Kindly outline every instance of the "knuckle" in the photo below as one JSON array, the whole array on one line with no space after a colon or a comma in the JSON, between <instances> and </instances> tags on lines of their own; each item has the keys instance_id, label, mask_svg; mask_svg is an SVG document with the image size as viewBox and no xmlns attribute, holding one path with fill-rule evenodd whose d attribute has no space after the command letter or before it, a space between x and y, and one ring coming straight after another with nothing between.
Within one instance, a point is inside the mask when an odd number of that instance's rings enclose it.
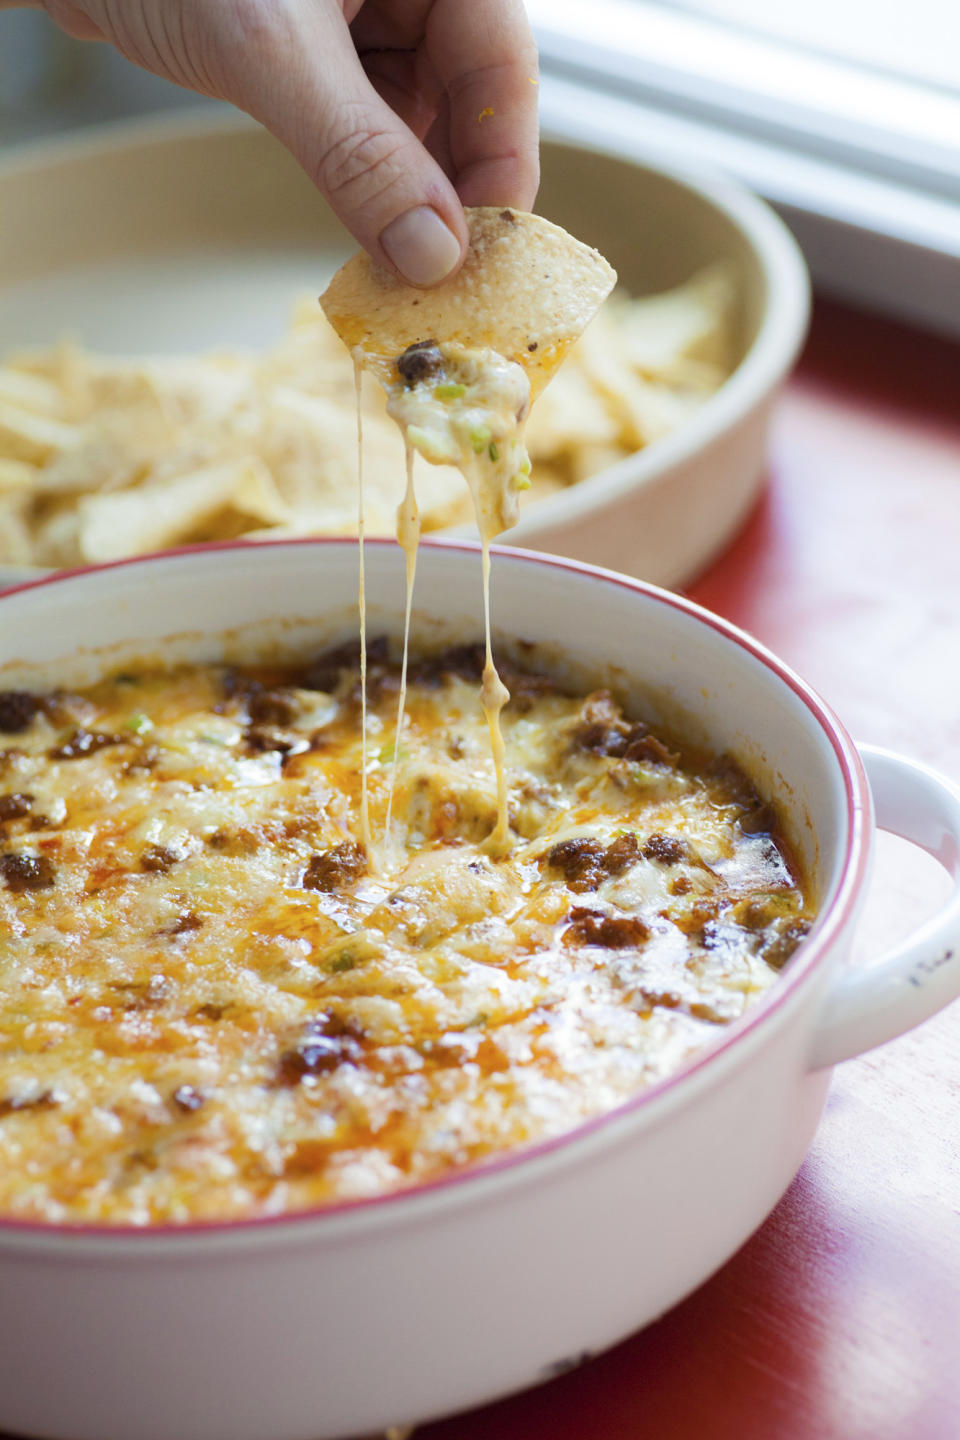
<instances>
[{"instance_id":1,"label":"knuckle","mask_svg":"<svg viewBox=\"0 0 960 1440\"><path fill-rule=\"evenodd\" d=\"M472 91L488 91L510 85L516 75L523 71L524 77L537 74L535 55L526 65L514 55L509 60L497 61L465 71L448 82L448 92L450 100L455 103ZM524 83L529 84L525 77Z\"/></svg>"},{"instance_id":2,"label":"knuckle","mask_svg":"<svg viewBox=\"0 0 960 1440\"><path fill-rule=\"evenodd\" d=\"M322 154L318 162L316 179L327 196L358 205L374 199L395 184L401 173L399 158L405 146L402 137L359 121L337 137Z\"/></svg>"}]
</instances>

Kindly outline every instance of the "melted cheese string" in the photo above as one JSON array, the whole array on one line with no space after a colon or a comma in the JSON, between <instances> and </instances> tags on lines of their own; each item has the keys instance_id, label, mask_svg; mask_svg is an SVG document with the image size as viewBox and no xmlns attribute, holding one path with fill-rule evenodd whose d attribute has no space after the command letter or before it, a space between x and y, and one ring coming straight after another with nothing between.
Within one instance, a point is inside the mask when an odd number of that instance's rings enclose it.
<instances>
[{"instance_id":1,"label":"melted cheese string","mask_svg":"<svg viewBox=\"0 0 960 1440\"><path fill-rule=\"evenodd\" d=\"M508 808L508 791L505 761L505 748L500 721L500 713L511 697L494 666L492 652L489 599L490 587L490 566L489 537L482 533L482 577L485 631L485 661L481 690L481 702L490 735L497 786L497 824L484 843L484 848L494 855L507 853L511 844Z\"/></svg>"},{"instance_id":2,"label":"melted cheese string","mask_svg":"<svg viewBox=\"0 0 960 1440\"><path fill-rule=\"evenodd\" d=\"M497 791L497 820L494 828L484 843L484 848L493 855L502 855L509 851L511 844L508 805L508 788L505 761L505 748L500 721L501 712L510 699L510 694L501 679L493 661L490 614L490 542L503 529L494 518L498 508L483 504L484 477L475 462L462 468L474 505L475 516L481 540L483 605L485 634L485 660L481 689L481 702L490 736Z\"/></svg>"},{"instance_id":3,"label":"melted cheese string","mask_svg":"<svg viewBox=\"0 0 960 1440\"><path fill-rule=\"evenodd\" d=\"M362 386L362 367L363 353L359 346L351 351L354 369L357 428L358 526L360 645L361 694L361 793L360 816L361 842L369 860L371 853L367 772L367 655L366 632L363 464Z\"/></svg>"},{"instance_id":4,"label":"melted cheese string","mask_svg":"<svg viewBox=\"0 0 960 1440\"><path fill-rule=\"evenodd\" d=\"M406 486L404 497L397 511L397 539L405 554L406 572L405 614L400 687L396 728L385 825L385 839L389 841L394 797L399 761L405 711L412 601L421 528L413 481L414 449L405 438Z\"/></svg>"},{"instance_id":5,"label":"melted cheese string","mask_svg":"<svg viewBox=\"0 0 960 1440\"><path fill-rule=\"evenodd\" d=\"M493 388L495 417L499 419L505 393L517 419L514 435L506 434L504 444L494 440L492 426L475 425L467 447L464 433L449 425L444 403L466 393L467 384L455 382L434 387L430 395L411 394L406 378L388 388L388 412L396 420L405 439L407 479L405 494L397 513L397 537L406 557L406 596L401 683L385 825L384 840L389 842L405 712L412 599L420 525L413 484L413 451L420 448L428 460L455 464L464 477L471 495L482 548L482 580L485 635L485 660L481 689L481 703L489 731L496 780L497 820L483 847L492 855L504 855L511 847L505 748L499 716L510 698L493 662L490 615L490 541L516 521L516 491L510 488L527 458L522 443L524 424L529 407L529 385L519 366L491 353L478 352L476 356L489 371L488 388ZM365 357L359 347L352 351L357 375L358 433L359 427L360 368ZM363 636L361 654L364 726L366 711L365 676L365 640ZM440 419L440 444L431 440L429 425ZM421 422L421 410L426 403L428 429ZM489 397L480 394L480 402L490 404ZM430 408L439 406L439 413L430 414ZM365 776L362 803L366 804ZM361 568L363 563L361 522ZM452 439L454 454L448 453Z\"/></svg>"}]
</instances>

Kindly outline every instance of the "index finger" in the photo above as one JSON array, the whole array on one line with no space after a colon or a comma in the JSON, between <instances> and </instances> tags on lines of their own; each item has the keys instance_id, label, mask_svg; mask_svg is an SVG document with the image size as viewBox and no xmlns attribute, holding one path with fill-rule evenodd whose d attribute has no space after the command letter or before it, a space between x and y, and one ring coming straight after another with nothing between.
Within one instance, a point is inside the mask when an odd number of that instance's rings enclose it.
<instances>
[{"instance_id":1,"label":"index finger","mask_svg":"<svg viewBox=\"0 0 960 1440\"><path fill-rule=\"evenodd\" d=\"M464 205L500 205L532 210L539 182L538 65L536 48L522 0L435 0L427 19L426 40L429 58L448 96L450 120L449 145L457 192Z\"/></svg>"}]
</instances>

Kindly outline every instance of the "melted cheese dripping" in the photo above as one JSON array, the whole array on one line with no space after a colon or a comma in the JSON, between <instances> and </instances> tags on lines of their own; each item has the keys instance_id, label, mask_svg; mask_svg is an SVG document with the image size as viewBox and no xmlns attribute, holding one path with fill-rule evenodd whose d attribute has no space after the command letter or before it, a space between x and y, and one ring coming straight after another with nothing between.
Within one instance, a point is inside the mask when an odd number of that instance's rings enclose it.
<instances>
[{"instance_id":1,"label":"melted cheese dripping","mask_svg":"<svg viewBox=\"0 0 960 1440\"><path fill-rule=\"evenodd\" d=\"M481 689L481 702L489 732L497 789L497 821L484 846L488 853L501 856L509 851L511 843L508 806L508 790L505 759L505 748L500 721L501 712L510 699L510 694L500 677L493 660L490 615L490 542L505 528L495 519L503 513L500 492L509 479L499 466L489 473L482 472L478 462L462 464L461 469L470 491L481 541L482 559L482 584L485 639L485 660Z\"/></svg>"},{"instance_id":2,"label":"melted cheese dripping","mask_svg":"<svg viewBox=\"0 0 960 1440\"><path fill-rule=\"evenodd\" d=\"M435 380L435 371L409 384L406 375L391 385L374 365L388 392L387 411L401 428L406 448L407 482L404 498L397 512L397 536L406 556L406 598L401 685L384 838L389 843L405 708L412 597L420 529L412 476L413 450L419 450L431 463L449 463L460 470L470 491L481 541L485 656L480 700L488 727L496 780L497 820L484 845L489 854L504 855L511 847L505 749L499 717L510 696L495 667L492 652L490 614L490 541L517 521L519 489L526 488L529 463L522 436L529 407L529 383L521 367L492 351L449 345L442 351L450 374L461 378ZM362 364L362 353L354 351L355 364Z\"/></svg>"},{"instance_id":3,"label":"melted cheese dripping","mask_svg":"<svg viewBox=\"0 0 960 1440\"><path fill-rule=\"evenodd\" d=\"M359 346L351 351L354 369L357 428L358 523L359 591L361 696L361 788L360 819L361 841L367 856L371 856L371 843L367 770L367 661L365 583L363 455L362 392L362 367L363 353Z\"/></svg>"},{"instance_id":4,"label":"melted cheese dripping","mask_svg":"<svg viewBox=\"0 0 960 1440\"><path fill-rule=\"evenodd\" d=\"M492 654L489 604L490 576L489 538L482 536L482 575L485 633L485 661L481 690L481 701L489 731L497 784L497 820L495 828L485 842L485 849L495 855L508 853L511 844L508 807L508 791L505 761L505 749L500 721L500 713L511 697L496 669Z\"/></svg>"},{"instance_id":5,"label":"melted cheese dripping","mask_svg":"<svg viewBox=\"0 0 960 1440\"><path fill-rule=\"evenodd\" d=\"M414 450L409 441L405 439L406 487L404 497L397 511L397 538L405 556L405 606L402 663L393 759L390 780L385 826L385 839L389 841L395 789L402 739L406 700L410 629L412 601L421 528L413 481Z\"/></svg>"}]
</instances>

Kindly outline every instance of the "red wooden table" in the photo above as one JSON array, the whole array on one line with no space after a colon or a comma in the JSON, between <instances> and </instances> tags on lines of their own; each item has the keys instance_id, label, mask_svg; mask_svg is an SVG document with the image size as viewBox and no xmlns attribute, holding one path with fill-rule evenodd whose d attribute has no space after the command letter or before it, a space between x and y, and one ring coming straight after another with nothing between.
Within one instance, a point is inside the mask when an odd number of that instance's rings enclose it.
<instances>
[{"instance_id":1,"label":"red wooden table","mask_svg":"<svg viewBox=\"0 0 960 1440\"><path fill-rule=\"evenodd\" d=\"M823 1123L800 1174L769 1221L714 1278L660 1321L576 1372L524 1395L418 1431L418 1440L845 1440L960 1440L960 1009L960 1003L917 1031L836 1071ZM902 749L960 778L960 348L833 305L819 304L804 357L778 411L772 441L769 490L738 540L691 590L693 597L758 635L820 690L856 738ZM858 952L865 958L908 930L947 888L938 869L899 842L884 845Z\"/></svg>"}]
</instances>

